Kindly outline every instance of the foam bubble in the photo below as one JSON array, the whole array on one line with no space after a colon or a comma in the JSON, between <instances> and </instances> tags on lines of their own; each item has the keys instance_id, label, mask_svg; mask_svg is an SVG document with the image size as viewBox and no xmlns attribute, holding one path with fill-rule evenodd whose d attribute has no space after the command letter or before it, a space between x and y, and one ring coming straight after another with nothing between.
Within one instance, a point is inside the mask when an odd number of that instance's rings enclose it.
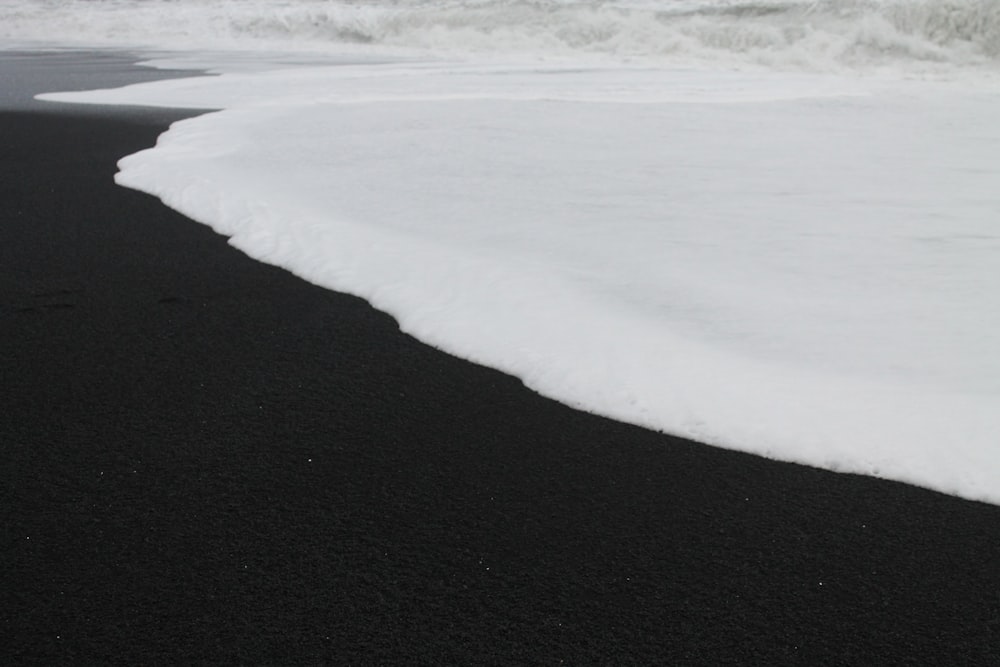
<instances>
[{"instance_id":1,"label":"foam bubble","mask_svg":"<svg viewBox=\"0 0 1000 667\"><path fill-rule=\"evenodd\" d=\"M886 83L823 75L689 71L623 66L596 68L422 62L297 69L156 82L113 91L47 95L46 99L226 109L175 124L156 147L122 160L119 183L153 193L169 205L212 226L253 257L285 267L318 284L357 294L396 316L404 330L448 351L513 373L537 390L576 407L724 446L842 471L875 474L1000 504L1000 407L1000 291L996 146L997 92L924 82Z\"/></svg>"}]
</instances>

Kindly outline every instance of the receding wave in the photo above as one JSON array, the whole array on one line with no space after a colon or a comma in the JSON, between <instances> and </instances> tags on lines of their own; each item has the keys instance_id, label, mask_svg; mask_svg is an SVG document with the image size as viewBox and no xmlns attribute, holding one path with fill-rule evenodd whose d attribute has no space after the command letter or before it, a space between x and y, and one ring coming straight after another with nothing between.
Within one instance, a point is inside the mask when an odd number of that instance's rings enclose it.
<instances>
[{"instance_id":1,"label":"receding wave","mask_svg":"<svg viewBox=\"0 0 1000 667\"><path fill-rule=\"evenodd\" d=\"M774 2L695 0L652 1L492 0L354 2L341 0L304 0L293 4L254 0L237 0L217 5L190 0L74 0L63 2L25 1L0 8L0 36L136 44L152 42L157 46L277 46L312 50L361 45L458 53L498 53L540 57L591 56L662 61L713 61L811 69L862 68L896 65L994 67L1000 63L1000 3L996 0L837 0Z\"/></svg>"}]
</instances>

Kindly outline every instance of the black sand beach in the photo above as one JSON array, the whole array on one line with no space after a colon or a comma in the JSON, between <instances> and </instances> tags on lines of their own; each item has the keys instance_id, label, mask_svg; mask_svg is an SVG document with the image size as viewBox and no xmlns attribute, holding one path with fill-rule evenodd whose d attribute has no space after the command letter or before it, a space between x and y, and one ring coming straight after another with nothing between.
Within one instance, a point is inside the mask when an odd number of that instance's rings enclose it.
<instances>
[{"instance_id":1,"label":"black sand beach","mask_svg":"<svg viewBox=\"0 0 1000 667\"><path fill-rule=\"evenodd\" d=\"M33 86L96 87L123 83L121 61L50 56L49 78L22 76L0 115L0 400L0 508L4 543L0 571L0 661L4 664L440 664L891 664L996 665L1000 659L1000 509L890 482L811 469L699 445L571 410L524 388L518 380L438 352L399 332L393 320L356 298L324 290L239 254L211 230L112 182L116 159L147 146L180 113L26 103Z\"/></svg>"}]
</instances>

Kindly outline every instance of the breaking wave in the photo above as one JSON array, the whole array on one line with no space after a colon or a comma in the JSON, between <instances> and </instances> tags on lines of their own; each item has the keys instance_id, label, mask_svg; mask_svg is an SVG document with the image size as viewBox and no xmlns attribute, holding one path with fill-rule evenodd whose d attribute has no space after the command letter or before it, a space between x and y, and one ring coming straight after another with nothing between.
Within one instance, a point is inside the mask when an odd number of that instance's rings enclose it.
<instances>
[{"instance_id":1,"label":"breaking wave","mask_svg":"<svg viewBox=\"0 0 1000 667\"><path fill-rule=\"evenodd\" d=\"M609 57L618 59L684 62L701 61L815 69L862 68L892 66L996 68L1000 63L1000 3L996 0L792 0L784 2L741 2L734 0L386 0L381 1L305 0L293 3L264 0L233 0L211 4L193 0L25 0L0 7L0 38L154 47L277 48L314 51L334 48L403 49L453 54L477 53L547 57Z\"/></svg>"}]
</instances>

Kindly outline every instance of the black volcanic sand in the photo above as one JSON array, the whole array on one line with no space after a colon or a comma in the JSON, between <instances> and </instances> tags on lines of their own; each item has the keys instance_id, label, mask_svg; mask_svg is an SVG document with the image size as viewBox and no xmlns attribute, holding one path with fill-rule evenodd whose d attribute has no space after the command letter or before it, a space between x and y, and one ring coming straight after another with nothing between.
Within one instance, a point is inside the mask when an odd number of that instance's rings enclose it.
<instances>
[{"instance_id":1,"label":"black volcanic sand","mask_svg":"<svg viewBox=\"0 0 1000 667\"><path fill-rule=\"evenodd\" d=\"M240 254L221 237L143 195L112 184L116 159L150 145L176 113L51 105L49 113L0 113L0 346L0 487L3 539L0 588L0 662L6 664L373 663L544 664L996 664L1000 653L1000 509L886 481L822 471L716 449L578 412L532 393L512 377L453 358L400 333L393 319L353 297L324 290Z\"/></svg>"}]
</instances>

